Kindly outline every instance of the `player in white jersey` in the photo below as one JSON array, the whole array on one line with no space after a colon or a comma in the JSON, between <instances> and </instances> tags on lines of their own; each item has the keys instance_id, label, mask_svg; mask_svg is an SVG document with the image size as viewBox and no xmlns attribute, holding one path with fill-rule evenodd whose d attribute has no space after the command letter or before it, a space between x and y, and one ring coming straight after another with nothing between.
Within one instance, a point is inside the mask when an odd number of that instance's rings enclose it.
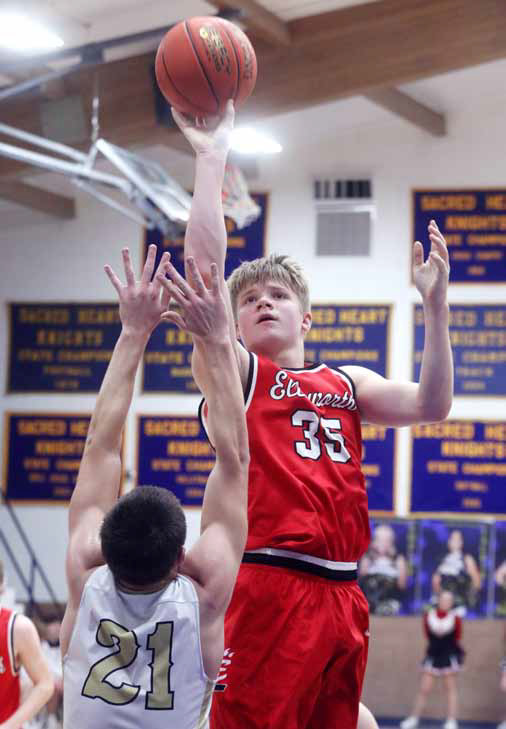
<instances>
[{"instance_id":1,"label":"player in white jersey","mask_svg":"<svg viewBox=\"0 0 506 729\"><path fill-rule=\"evenodd\" d=\"M123 252L126 286L109 267L105 269L118 294L122 330L115 347L92 416L78 478L69 509L69 545L67 554L68 604L60 636L64 662L64 729L139 729L199 729L206 727L213 690L223 656L223 622L244 548L247 531L247 476L249 459L242 389L215 266L211 289L207 290L193 261L187 261L196 289L190 288L171 265L165 253L153 281L156 247L151 245L140 281L136 282L127 248ZM186 555L184 549L186 527L184 514L176 498L167 490L154 487L137 488L117 500L121 476L121 438L132 396L136 371L150 334L163 318L192 333L196 347L209 366L201 385L207 400L213 403L216 463L206 486L201 523L201 537ZM167 309L170 295L180 304L180 313Z\"/></svg>"}]
</instances>

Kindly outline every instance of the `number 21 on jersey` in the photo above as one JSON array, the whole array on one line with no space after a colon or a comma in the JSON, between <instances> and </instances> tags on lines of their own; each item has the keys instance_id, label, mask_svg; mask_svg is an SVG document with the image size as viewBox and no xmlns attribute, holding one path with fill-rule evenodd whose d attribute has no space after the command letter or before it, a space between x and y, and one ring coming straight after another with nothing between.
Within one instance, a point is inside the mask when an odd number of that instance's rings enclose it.
<instances>
[{"instance_id":1,"label":"number 21 on jersey","mask_svg":"<svg viewBox=\"0 0 506 729\"><path fill-rule=\"evenodd\" d=\"M102 619L96 632L96 640L101 646L117 649L101 659L91 667L82 689L82 695L92 699L99 698L107 703L119 706L128 704L135 700L141 690L141 686L123 682L119 686L111 683L107 680L114 672L132 665L136 659L140 647L136 634L110 619ZM145 708L149 710L172 710L174 706L174 692L170 690L170 673L172 665L171 657L173 633L173 621L156 623L154 631L147 636L147 649L152 652L152 659L149 665L151 672L151 690L146 693Z\"/></svg>"}]
</instances>

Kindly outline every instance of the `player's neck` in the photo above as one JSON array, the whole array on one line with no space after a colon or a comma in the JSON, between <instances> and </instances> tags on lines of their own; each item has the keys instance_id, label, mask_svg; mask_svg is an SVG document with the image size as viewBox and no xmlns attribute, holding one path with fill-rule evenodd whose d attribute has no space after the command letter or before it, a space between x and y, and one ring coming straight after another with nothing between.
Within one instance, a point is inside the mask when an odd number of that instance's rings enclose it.
<instances>
[{"instance_id":1,"label":"player's neck","mask_svg":"<svg viewBox=\"0 0 506 729\"><path fill-rule=\"evenodd\" d=\"M266 348L256 348L255 353L261 356L268 358L280 367L291 369L303 368L305 363L304 356L304 345L302 341L290 347L274 348L264 347Z\"/></svg>"},{"instance_id":2,"label":"player's neck","mask_svg":"<svg viewBox=\"0 0 506 729\"><path fill-rule=\"evenodd\" d=\"M119 589L123 592L134 594L151 594L162 591L171 581L177 577L177 572L173 569L169 576L162 579L155 583L139 586L117 579L116 582Z\"/></svg>"}]
</instances>

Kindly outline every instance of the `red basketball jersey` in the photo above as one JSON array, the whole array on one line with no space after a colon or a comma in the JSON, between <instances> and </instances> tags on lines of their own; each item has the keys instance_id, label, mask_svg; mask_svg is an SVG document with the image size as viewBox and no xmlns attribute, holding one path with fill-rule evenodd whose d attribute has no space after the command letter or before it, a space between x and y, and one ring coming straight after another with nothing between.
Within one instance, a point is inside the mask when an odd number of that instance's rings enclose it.
<instances>
[{"instance_id":1,"label":"red basketball jersey","mask_svg":"<svg viewBox=\"0 0 506 729\"><path fill-rule=\"evenodd\" d=\"M17 614L12 611L0 607L0 724L5 721L15 713L19 706L20 700L20 683L19 674L15 665L14 642L14 622Z\"/></svg>"},{"instance_id":2,"label":"red basketball jersey","mask_svg":"<svg viewBox=\"0 0 506 729\"><path fill-rule=\"evenodd\" d=\"M316 364L303 369L283 368L264 358L250 353L250 375L245 395L250 453L248 508L249 531L246 550L270 547L295 551L332 561L347 562L357 561L367 548L370 537L366 489L360 465L362 452L360 416L357 408L353 383L345 373L322 364Z\"/></svg>"}]
</instances>

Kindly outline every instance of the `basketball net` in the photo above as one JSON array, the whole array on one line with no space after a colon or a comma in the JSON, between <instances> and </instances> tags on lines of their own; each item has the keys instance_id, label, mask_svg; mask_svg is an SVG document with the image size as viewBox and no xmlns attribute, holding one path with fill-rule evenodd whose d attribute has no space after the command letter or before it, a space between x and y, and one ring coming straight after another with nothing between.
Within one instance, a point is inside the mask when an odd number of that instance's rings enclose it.
<instances>
[{"instance_id":1,"label":"basketball net","mask_svg":"<svg viewBox=\"0 0 506 729\"><path fill-rule=\"evenodd\" d=\"M252 198L249 193L247 184L243 174L237 165L229 162L226 166L223 186L222 191L222 199L224 214L235 222L238 229L242 229L256 220L261 215L261 208Z\"/></svg>"}]
</instances>

